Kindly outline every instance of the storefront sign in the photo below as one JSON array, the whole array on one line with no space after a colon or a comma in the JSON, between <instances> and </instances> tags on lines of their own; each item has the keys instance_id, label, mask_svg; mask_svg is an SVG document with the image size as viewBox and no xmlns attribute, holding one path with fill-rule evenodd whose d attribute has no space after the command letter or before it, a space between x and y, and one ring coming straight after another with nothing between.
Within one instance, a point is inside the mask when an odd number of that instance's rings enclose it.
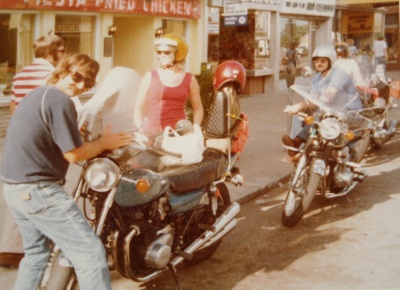
<instances>
[{"instance_id":1,"label":"storefront sign","mask_svg":"<svg viewBox=\"0 0 400 290\"><path fill-rule=\"evenodd\" d=\"M115 0L0 0L0 9L49 10L54 10L83 12L95 12L116 13L135 14L161 16L196 19L199 19L201 15L201 0Z\"/></svg>"},{"instance_id":2,"label":"storefront sign","mask_svg":"<svg viewBox=\"0 0 400 290\"><path fill-rule=\"evenodd\" d=\"M247 25L248 13L247 3L226 2L224 6L224 14L223 12L224 20L224 25L227 26L242 26Z\"/></svg>"},{"instance_id":3,"label":"storefront sign","mask_svg":"<svg viewBox=\"0 0 400 290\"><path fill-rule=\"evenodd\" d=\"M351 34L358 33L372 33L373 31L373 22L374 24L373 14L357 14L353 15L348 15L348 19L347 24L348 22L347 29L347 33Z\"/></svg>"},{"instance_id":4,"label":"storefront sign","mask_svg":"<svg viewBox=\"0 0 400 290\"><path fill-rule=\"evenodd\" d=\"M294 14L305 15L320 16L333 17L335 10L335 0L281 0L280 13Z\"/></svg>"}]
</instances>

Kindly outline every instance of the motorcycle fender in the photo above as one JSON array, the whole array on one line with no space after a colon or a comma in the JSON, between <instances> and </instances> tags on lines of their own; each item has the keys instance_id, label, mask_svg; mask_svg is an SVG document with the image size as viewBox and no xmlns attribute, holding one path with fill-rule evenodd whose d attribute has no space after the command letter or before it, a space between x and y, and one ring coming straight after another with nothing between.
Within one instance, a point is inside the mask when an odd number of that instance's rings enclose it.
<instances>
[{"instance_id":1,"label":"motorcycle fender","mask_svg":"<svg viewBox=\"0 0 400 290\"><path fill-rule=\"evenodd\" d=\"M313 172L322 176L325 174L326 165L324 160L320 159L316 159L313 168Z\"/></svg>"}]
</instances>

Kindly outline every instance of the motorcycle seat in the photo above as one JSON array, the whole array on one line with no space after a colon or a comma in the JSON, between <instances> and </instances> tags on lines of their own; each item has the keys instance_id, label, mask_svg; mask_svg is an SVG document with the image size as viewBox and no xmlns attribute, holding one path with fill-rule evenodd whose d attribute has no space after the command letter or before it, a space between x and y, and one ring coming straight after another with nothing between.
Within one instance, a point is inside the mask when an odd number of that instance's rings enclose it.
<instances>
[{"instance_id":1,"label":"motorcycle seat","mask_svg":"<svg viewBox=\"0 0 400 290\"><path fill-rule=\"evenodd\" d=\"M163 174L170 180L170 187L175 194L182 194L205 186L222 177L225 172L228 162L227 156L219 150L210 148L206 148L203 154L203 159L201 162L188 165L172 167L168 167L159 172Z\"/></svg>"}]
</instances>

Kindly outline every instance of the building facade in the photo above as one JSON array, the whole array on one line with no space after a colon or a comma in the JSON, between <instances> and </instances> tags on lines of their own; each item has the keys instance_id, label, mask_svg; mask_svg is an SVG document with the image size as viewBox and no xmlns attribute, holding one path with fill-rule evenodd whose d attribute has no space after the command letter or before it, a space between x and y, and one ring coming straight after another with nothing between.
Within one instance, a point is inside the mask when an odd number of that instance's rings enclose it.
<instances>
[{"instance_id":1,"label":"building facade","mask_svg":"<svg viewBox=\"0 0 400 290\"><path fill-rule=\"evenodd\" d=\"M101 69L98 76L98 84L102 81L111 68L118 66L125 66L136 70L142 75L147 71L158 66L158 60L154 52L154 44L156 31L161 29L165 33L175 32L184 36L190 45L189 54L186 63L188 71L198 74L203 58L202 38L204 26L202 22L203 4L202 0L83 0L59 0L55 1L45 0L0 0L0 31L2 42L0 50L0 73L3 79L11 76L33 61L32 43L35 39L50 32L60 35L66 41L66 53L73 52L85 53L96 59L100 63ZM11 90L9 85L4 91L6 95Z\"/></svg>"},{"instance_id":2,"label":"building facade","mask_svg":"<svg viewBox=\"0 0 400 290\"><path fill-rule=\"evenodd\" d=\"M398 56L400 43L399 32L400 21L399 14L400 9L398 0L337 0L335 20L335 26L333 29L342 40L353 39L359 52L359 58L365 58L370 57L372 62L372 56L368 52L368 48L372 48L373 42L378 34L383 34L388 46L388 55L387 70L400 69L400 61Z\"/></svg>"}]
</instances>

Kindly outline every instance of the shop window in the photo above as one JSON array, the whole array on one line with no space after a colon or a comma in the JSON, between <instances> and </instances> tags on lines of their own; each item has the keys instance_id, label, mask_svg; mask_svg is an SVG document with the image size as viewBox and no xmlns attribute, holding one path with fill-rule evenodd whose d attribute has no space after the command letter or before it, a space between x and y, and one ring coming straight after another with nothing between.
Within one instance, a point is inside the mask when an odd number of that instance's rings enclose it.
<instances>
[{"instance_id":1,"label":"shop window","mask_svg":"<svg viewBox=\"0 0 400 290\"><path fill-rule=\"evenodd\" d=\"M55 33L64 39L66 52L69 53L74 52L87 54L91 56L94 54L94 30L95 16L56 15Z\"/></svg>"}]
</instances>

